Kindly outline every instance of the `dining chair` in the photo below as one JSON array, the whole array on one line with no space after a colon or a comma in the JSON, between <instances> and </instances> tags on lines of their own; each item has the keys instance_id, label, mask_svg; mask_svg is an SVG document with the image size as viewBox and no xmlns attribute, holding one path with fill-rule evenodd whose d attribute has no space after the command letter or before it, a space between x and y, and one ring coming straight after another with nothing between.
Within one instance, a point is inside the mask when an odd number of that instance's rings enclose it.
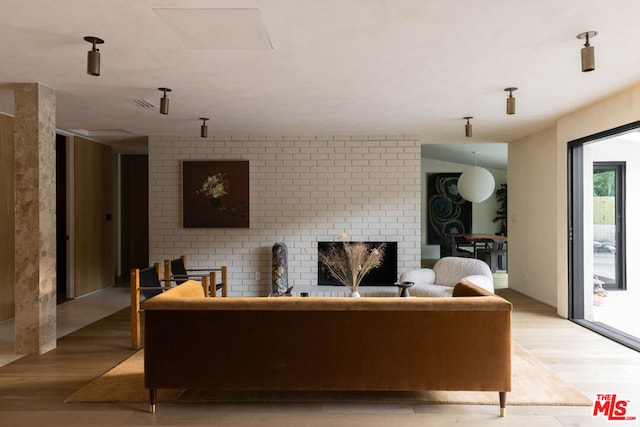
<instances>
[{"instance_id":1,"label":"dining chair","mask_svg":"<svg viewBox=\"0 0 640 427\"><path fill-rule=\"evenodd\" d=\"M441 249L440 257L442 258L448 256L459 257L474 258L475 256L473 243L461 238L456 237L453 233L444 233L442 237L440 250Z\"/></svg>"},{"instance_id":2,"label":"dining chair","mask_svg":"<svg viewBox=\"0 0 640 427\"><path fill-rule=\"evenodd\" d=\"M507 242L498 241L487 243L487 249L479 249L477 252L477 258L486 262L490 267L492 272L494 273L498 270L502 270L507 271Z\"/></svg>"}]
</instances>

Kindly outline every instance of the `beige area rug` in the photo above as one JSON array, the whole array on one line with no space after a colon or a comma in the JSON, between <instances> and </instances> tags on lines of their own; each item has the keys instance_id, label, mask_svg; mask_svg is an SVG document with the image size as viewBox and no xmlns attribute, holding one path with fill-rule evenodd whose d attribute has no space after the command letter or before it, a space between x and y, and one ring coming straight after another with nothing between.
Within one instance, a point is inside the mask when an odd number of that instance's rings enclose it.
<instances>
[{"instance_id":1,"label":"beige area rug","mask_svg":"<svg viewBox=\"0 0 640 427\"><path fill-rule=\"evenodd\" d=\"M463 392L441 391L407 392L339 392L317 391L302 392L298 391L224 391L202 390L175 390L159 389L158 394L158 402L291 402L374 402L468 404L498 404L498 392ZM561 378L520 345L514 342L512 346L512 390L507 397L507 405L556 406L592 406L592 400ZM143 371L143 349L76 392L64 401L68 403L105 402L117 402L148 403L148 391L144 388Z\"/></svg>"}]
</instances>

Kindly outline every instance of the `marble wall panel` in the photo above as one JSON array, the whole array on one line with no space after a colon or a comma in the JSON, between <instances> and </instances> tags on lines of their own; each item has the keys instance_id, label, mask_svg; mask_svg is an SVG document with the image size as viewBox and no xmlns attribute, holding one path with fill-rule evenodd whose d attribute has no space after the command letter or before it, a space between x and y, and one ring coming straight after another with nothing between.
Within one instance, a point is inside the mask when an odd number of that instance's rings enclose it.
<instances>
[{"instance_id":1,"label":"marble wall panel","mask_svg":"<svg viewBox=\"0 0 640 427\"><path fill-rule=\"evenodd\" d=\"M56 274L55 270L56 252L55 215L56 194L55 189L55 91L41 84L29 83L16 85L15 92L15 124L14 128L15 142L15 267L16 293L15 317L17 353L40 354L56 347Z\"/></svg>"}]
</instances>

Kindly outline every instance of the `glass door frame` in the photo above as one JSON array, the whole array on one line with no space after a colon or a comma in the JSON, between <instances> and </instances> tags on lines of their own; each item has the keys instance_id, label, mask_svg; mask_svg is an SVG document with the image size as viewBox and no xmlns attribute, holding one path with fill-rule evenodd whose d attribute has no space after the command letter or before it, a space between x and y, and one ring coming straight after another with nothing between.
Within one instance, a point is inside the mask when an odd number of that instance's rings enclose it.
<instances>
[{"instance_id":1,"label":"glass door frame","mask_svg":"<svg viewBox=\"0 0 640 427\"><path fill-rule=\"evenodd\" d=\"M568 142L567 161L567 172L568 244L568 260L569 284L568 288L569 314L569 320L635 350L640 352L640 337L635 337L601 323L593 322L585 319L585 310L584 303L585 299L584 254L584 222L582 217L585 203L583 178L584 168L584 145L595 142L640 129L640 121L632 123ZM620 232L626 232L623 224ZM620 260L624 265L624 259L621 254ZM620 271L625 273L625 284L626 282L626 273L624 269ZM625 186L619 190L625 191ZM626 196L622 193L623 200ZM623 243L625 238L620 239Z\"/></svg>"},{"instance_id":2,"label":"glass door frame","mask_svg":"<svg viewBox=\"0 0 640 427\"><path fill-rule=\"evenodd\" d=\"M626 197L626 161L595 161L593 164L594 169L599 168L614 169L616 173L615 192L615 216L616 220L615 227L616 251L615 258L616 278L616 290L627 290L626 269L626 220L625 209L626 205L625 201Z\"/></svg>"}]
</instances>

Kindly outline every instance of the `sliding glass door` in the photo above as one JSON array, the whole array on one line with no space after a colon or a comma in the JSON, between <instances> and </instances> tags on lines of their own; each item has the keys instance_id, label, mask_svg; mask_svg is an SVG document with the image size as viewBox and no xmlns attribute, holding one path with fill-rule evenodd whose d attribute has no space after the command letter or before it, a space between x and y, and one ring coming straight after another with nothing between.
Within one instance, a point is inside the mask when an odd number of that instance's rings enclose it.
<instances>
[{"instance_id":1,"label":"sliding glass door","mask_svg":"<svg viewBox=\"0 0 640 427\"><path fill-rule=\"evenodd\" d=\"M640 214L640 198L626 190L640 184L640 121L614 130L571 142L569 146L569 187L570 289L570 318L584 326L640 351L640 286L640 267L627 263L627 259L636 259L640 252L634 245L628 246L626 242L634 242L640 235L640 227L631 222L628 228L626 218L638 218Z\"/></svg>"}]
</instances>

